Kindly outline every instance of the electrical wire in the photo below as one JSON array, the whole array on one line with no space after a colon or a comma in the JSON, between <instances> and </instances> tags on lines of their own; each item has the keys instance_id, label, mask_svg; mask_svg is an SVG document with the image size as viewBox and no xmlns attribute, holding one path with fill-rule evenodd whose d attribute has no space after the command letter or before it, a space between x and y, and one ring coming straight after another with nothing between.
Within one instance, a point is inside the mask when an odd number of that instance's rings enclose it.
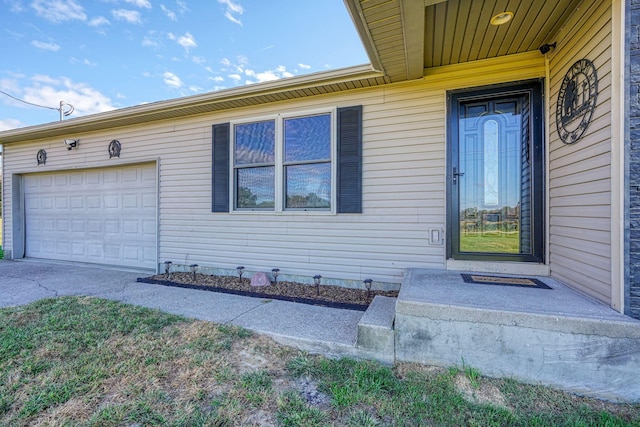
<instances>
[{"instance_id":1,"label":"electrical wire","mask_svg":"<svg viewBox=\"0 0 640 427\"><path fill-rule=\"evenodd\" d=\"M59 111L61 109L52 107L44 106L36 104L20 99L0 90L0 94L1 93L13 99L26 104L42 108L44 108Z\"/></svg>"}]
</instances>

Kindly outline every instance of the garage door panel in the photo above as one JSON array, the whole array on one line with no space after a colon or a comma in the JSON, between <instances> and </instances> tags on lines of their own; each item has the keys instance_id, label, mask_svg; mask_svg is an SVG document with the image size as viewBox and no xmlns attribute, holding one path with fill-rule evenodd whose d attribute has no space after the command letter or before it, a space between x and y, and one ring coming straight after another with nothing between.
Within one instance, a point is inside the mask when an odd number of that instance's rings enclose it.
<instances>
[{"instance_id":1,"label":"garage door panel","mask_svg":"<svg viewBox=\"0 0 640 427\"><path fill-rule=\"evenodd\" d=\"M103 208L108 210L109 209L120 209L119 197L118 195L110 194L106 194L103 198Z\"/></svg>"},{"instance_id":2,"label":"garage door panel","mask_svg":"<svg viewBox=\"0 0 640 427\"><path fill-rule=\"evenodd\" d=\"M78 257L85 257L86 255L85 248L85 244L83 243L73 243L72 248L73 253L72 251L73 256Z\"/></svg>"},{"instance_id":3,"label":"garage door panel","mask_svg":"<svg viewBox=\"0 0 640 427\"><path fill-rule=\"evenodd\" d=\"M72 233L77 233L80 235L77 237L82 237L85 232L86 228L86 222L82 220L74 219L71 222L71 229Z\"/></svg>"},{"instance_id":4,"label":"garage door panel","mask_svg":"<svg viewBox=\"0 0 640 427\"><path fill-rule=\"evenodd\" d=\"M70 196L69 200L70 202L70 208L73 210L81 210L85 209L85 198L82 196Z\"/></svg>"},{"instance_id":5,"label":"garage door panel","mask_svg":"<svg viewBox=\"0 0 640 427\"><path fill-rule=\"evenodd\" d=\"M72 244L69 242L57 242L56 248L56 252L59 254L69 256L72 254L71 250Z\"/></svg>"},{"instance_id":6,"label":"garage door panel","mask_svg":"<svg viewBox=\"0 0 640 427\"><path fill-rule=\"evenodd\" d=\"M100 208L100 196L94 195L90 195L92 196L86 196L85 199L87 209L95 210L99 210Z\"/></svg>"},{"instance_id":7,"label":"garage door panel","mask_svg":"<svg viewBox=\"0 0 640 427\"><path fill-rule=\"evenodd\" d=\"M100 178L101 174L100 172L86 172L85 179L87 185L90 186L94 186L100 184L101 182Z\"/></svg>"},{"instance_id":8,"label":"garage door panel","mask_svg":"<svg viewBox=\"0 0 640 427\"><path fill-rule=\"evenodd\" d=\"M156 210L156 174L154 164L98 170L75 171L25 177L26 253L27 257L58 259L116 265L155 268L157 255L156 240L157 229Z\"/></svg>"},{"instance_id":9,"label":"garage door panel","mask_svg":"<svg viewBox=\"0 0 640 427\"><path fill-rule=\"evenodd\" d=\"M122 197L122 204L123 208L128 209L135 209L139 208L141 204L139 202L140 195L136 194L124 194Z\"/></svg>"}]
</instances>

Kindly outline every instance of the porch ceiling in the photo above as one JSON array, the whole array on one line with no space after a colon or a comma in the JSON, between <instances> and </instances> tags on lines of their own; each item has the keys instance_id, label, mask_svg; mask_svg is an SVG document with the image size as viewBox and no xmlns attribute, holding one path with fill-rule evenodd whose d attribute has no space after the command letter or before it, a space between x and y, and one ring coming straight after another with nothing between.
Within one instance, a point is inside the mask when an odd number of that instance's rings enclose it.
<instances>
[{"instance_id":1,"label":"porch ceiling","mask_svg":"<svg viewBox=\"0 0 640 427\"><path fill-rule=\"evenodd\" d=\"M583 0L580 0L345 0L347 6L359 31L373 65L388 76L392 82L422 78L424 74L424 69L441 66L537 50L543 44L553 42L552 38ZM497 14L506 11L513 12L513 19L508 23L498 26L490 25L490 19Z\"/></svg>"}]
</instances>

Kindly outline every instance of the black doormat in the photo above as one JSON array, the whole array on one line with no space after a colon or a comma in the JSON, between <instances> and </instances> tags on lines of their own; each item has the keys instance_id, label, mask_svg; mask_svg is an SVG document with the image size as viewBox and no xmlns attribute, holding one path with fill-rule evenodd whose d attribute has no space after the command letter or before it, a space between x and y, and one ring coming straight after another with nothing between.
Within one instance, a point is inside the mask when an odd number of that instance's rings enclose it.
<instances>
[{"instance_id":1,"label":"black doormat","mask_svg":"<svg viewBox=\"0 0 640 427\"><path fill-rule=\"evenodd\" d=\"M465 283L511 286L542 289L553 289L539 280L534 278L520 277L507 277L476 274L466 274L462 273L461 275Z\"/></svg>"},{"instance_id":2,"label":"black doormat","mask_svg":"<svg viewBox=\"0 0 640 427\"><path fill-rule=\"evenodd\" d=\"M229 294L243 296L258 298L266 300L279 300L326 307L353 310L364 311L368 308L368 304L362 304L335 302L317 299L294 297L283 295L276 295L257 292L252 292L219 287L196 285L198 284L188 284L170 281L147 278L137 278L137 282L190 289L201 290Z\"/></svg>"}]
</instances>

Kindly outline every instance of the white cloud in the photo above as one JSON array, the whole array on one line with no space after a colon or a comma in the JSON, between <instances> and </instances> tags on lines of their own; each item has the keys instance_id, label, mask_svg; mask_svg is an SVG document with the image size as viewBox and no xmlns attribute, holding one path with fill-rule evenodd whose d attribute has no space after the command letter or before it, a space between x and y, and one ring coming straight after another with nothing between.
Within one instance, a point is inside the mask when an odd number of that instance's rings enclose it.
<instances>
[{"instance_id":1,"label":"white cloud","mask_svg":"<svg viewBox=\"0 0 640 427\"><path fill-rule=\"evenodd\" d=\"M259 82L263 82L277 80L280 78L275 72L271 71L259 72L259 73L252 70L245 70L245 75L248 75L247 76L255 79Z\"/></svg>"},{"instance_id":2,"label":"white cloud","mask_svg":"<svg viewBox=\"0 0 640 427\"><path fill-rule=\"evenodd\" d=\"M142 44L143 47L157 47L161 46L162 42L158 39L162 36L153 30L151 30L143 37Z\"/></svg>"},{"instance_id":3,"label":"white cloud","mask_svg":"<svg viewBox=\"0 0 640 427\"><path fill-rule=\"evenodd\" d=\"M62 99L67 103L73 105L75 109L74 116L79 116L107 111L115 109L110 99L89 85L81 82L75 82L68 78L64 77L55 78L47 75L35 75L26 81L21 83L21 88L17 95L25 101L38 105L46 106L52 108L58 108ZM34 108L21 103L14 105L26 108Z\"/></svg>"},{"instance_id":4,"label":"white cloud","mask_svg":"<svg viewBox=\"0 0 640 427\"><path fill-rule=\"evenodd\" d=\"M108 19L104 17L100 16L90 20L88 23L88 25L96 27L99 26L105 25L109 25L110 23Z\"/></svg>"},{"instance_id":5,"label":"white cloud","mask_svg":"<svg viewBox=\"0 0 640 427\"><path fill-rule=\"evenodd\" d=\"M292 73L287 71L284 66L280 66L273 70L268 70L260 72L254 71L256 70L246 69L244 70L244 74L248 77L252 78L252 80L247 80L246 83L248 84L256 82L264 82L277 80L283 78L293 77L295 75Z\"/></svg>"},{"instance_id":6,"label":"white cloud","mask_svg":"<svg viewBox=\"0 0 640 427\"><path fill-rule=\"evenodd\" d=\"M71 63L76 64L78 63L93 67L97 65L97 64L85 58L86 59L81 60L74 57L72 57L70 61Z\"/></svg>"},{"instance_id":7,"label":"white cloud","mask_svg":"<svg viewBox=\"0 0 640 427\"><path fill-rule=\"evenodd\" d=\"M152 8L151 3L147 0L125 0L125 2L133 5L139 8L143 8L150 9Z\"/></svg>"},{"instance_id":8,"label":"white cloud","mask_svg":"<svg viewBox=\"0 0 640 427\"><path fill-rule=\"evenodd\" d=\"M224 78L221 76L216 76L209 79L215 82L220 83L224 81Z\"/></svg>"},{"instance_id":9,"label":"white cloud","mask_svg":"<svg viewBox=\"0 0 640 427\"><path fill-rule=\"evenodd\" d=\"M21 1L15 0L8 0L4 3L8 3L10 8L10 11L14 13L18 13L23 12L26 10L23 6Z\"/></svg>"},{"instance_id":10,"label":"white cloud","mask_svg":"<svg viewBox=\"0 0 640 427\"><path fill-rule=\"evenodd\" d=\"M87 17L83 7L74 0L34 0L31 5L38 15L45 19L56 23L73 20L78 20L85 21Z\"/></svg>"},{"instance_id":11,"label":"white cloud","mask_svg":"<svg viewBox=\"0 0 640 427\"><path fill-rule=\"evenodd\" d=\"M169 9L163 4L161 4L160 7L162 11L163 11L168 18L174 21L177 21L177 16L175 12Z\"/></svg>"},{"instance_id":12,"label":"white cloud","mask_svg":"<svg viewBox=\"0 0 640 427\"><path fill-rule=\"evenodd\" d=\"M268 50L269 50L275 47L275 45L271 45L267 46L263 48L258 50L257 52L262 52Z\"/></svg>"},{"instance_id":13,"label":"white cloud","mask_svg":"<svg viewBox=\"0 0 640 427\"><path fill-rule=\"evenodd\" d=\"M177 43L187 50L191 49L192 48L197 47L197 44L194 37L189 33L187 32L185 35L181 36L177 39Z\"/></svg>"},{"instance_id":14,"label":"white cloud","mask_svg":"<svg viewBox=\"0 0 640 427\"><path fill-rule=\"evenodd\" d=\"M176 3L179 9L180 13L184 13L190 10L187 5L185 1L181 0L176 0Z\"/></svg>"},{"instance_id":15,"label":"white cloud","mask_svg":"<svg viewBox=\"0 0 640 427\"><path fill-rule=\"evenodd\" d=\"M178 76L173 73L169 72L165 72L163 75L164 83L169 86L175 88L180 88L185 85L184 84Z\"/></svg>"},{"instance_id":16,"label":"white cloud","mask_svg":"<svg viewBox=\"0 0 640 427\"><path fill-rule=\"evenodd\" d=\"M242 23L236 15L241 15L244 13L244 9L239 3L235 3L231 0L218 0L219 3L225 5L226 7L225 13L225 17L232 22L242 26Z\"/></svg>"},{"instance_id":17,"label":"white cloud","mask_svg":"<svg viewBox=\"0 0 640 427\"><path fill-rule=\"evenodd\" d=\"M281 65L276 68L276 74L283 78L293 77L295 75L285 69L287 68L286 67Z\"/></svg>"},{"instance_id":18,"label":"white cloud","mask_svg":"<svg viewBox=\"0 0 640 427\"><path fill-rule=\"evenodd\" d=\"M15 119L0 119L0 131L2 131L22 127L22 123L19 120Z\"/></svg>"},{"instance_id":19,"label":"white cloud","mask_svg":"<svg viewBox=\"0 0 640 427\"><path fill-rule=\"evenodd\" d=\"M239 19L234 17L228 10L226 13L225 11L225 17L232 22L238 24L238 25L242 25L242 23Z\"/></svg>"},{"instance_id":20,"label":"white cloud","mask_svg":"<svg viewBox=\"0 0 640 427\"><path fill-rule=\"evenodd\" d=\"M306 64L299 63L298 66L303 69L311 69L311 66Z\"/></svg>"},{"instance_id":21,"label":"white cloud","mask_svg":"<svg viewBox=\"0 0 640 427\"><path fill-rule=\"evenodd\" d=\"M122 20L133 24L137 24L141 23L141 17L140 12L131 10L123 9L115 9L117 10L112 10L112 14L116 20Z\"/></svg>"},{"instance_id":22,"label":"white cloud","mask_svg":"<svg viewBox=\"0 0 640 427\"><path fill-rule=\"evenodd\" d=\"M59 80L55 78L51 77L47 75L36 74L31 78L34 82L38 83L54 85L59 83Z\"/></svg>"},{"instance_id":23,"label":"white cloud","mask_svg":"<svg viewBox=\"0 0 640 427\"><path fill-rule=\"evenodd\" d=\"M147 47L156 47L160 44L150 38L149 36L145 36L143 39L142 44L142 46Z\"/></svg>"},{"instance_id":24,"label":"white cloud","mask_svg":"<svg viewBox=\"0 0 640 427\"><path fill-rule=\"evenodd\" d=\"M0 79L0 89L4 91L11 92L16 92L20 89L20 85L18 80L25 78L25 75L16 73L8 73L13 78L9 79Z\"/></svg>"},{"instance_id":25,"label":"white cloud","mask_svg":"<svg viewBox=\"0 0 640 427\"><path fill-rule=\"evenodd\" d=\"M35 40L30 43L30 44L35 47L39 49L46 50L54 52L56 52L60 50L60 46L58 44L54 43L49 43Z\"/></svg>"},{"instance_id":26,"label":"white cloud","mask_svg":"<svg viewBox=\"0 0 640 427\"><path fill-rule=\"evenodd\" d=\"M206 63L206 58L199 56L195 56L191 58L192 62L199 65Z\"/></svg>"},{"instance_id":27,"label":"white cloud","mask_svg":"<svg viewBox=\"0 0 640 427\"><path fill-rule=\"evenodd\" d=\"M271 81L283 78L293 77L295 74L291 72L287 71L286 67L282 65L273 70L257 71L248 67L249 61L247 57L241 55L236 58L237 63L233 63L228 58L224 58L220 61L223 66L220 71L230 73L226 76L237 82L241 80L243 75L251 79L244 82L248 84L258 82L264 82Z\"/></svg>"},{"instance_id":28,"label":"white cloud","mask_svg":"<svg viewBox=\"0 0 640 427\"><path fill-rule=\"evenodd\" d=\"M218 2L227 6L227 10L231 12L236 13L242 14L244 12L244 8L239 4L235 3L231 0L218 0Z\"/></svg>"}]
</instances>

